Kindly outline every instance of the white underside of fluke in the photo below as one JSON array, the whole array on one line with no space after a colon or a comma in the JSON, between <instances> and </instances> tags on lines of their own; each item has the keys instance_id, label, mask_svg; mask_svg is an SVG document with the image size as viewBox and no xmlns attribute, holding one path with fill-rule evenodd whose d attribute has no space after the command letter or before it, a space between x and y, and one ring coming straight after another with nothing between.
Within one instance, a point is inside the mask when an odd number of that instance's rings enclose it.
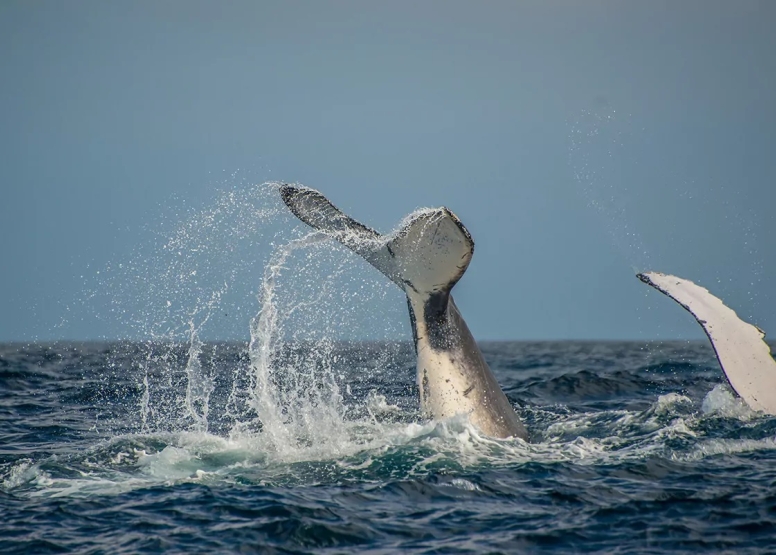
<instances>
[{"instance_id":1,"label":"white underside of fluke","mask_svg":"<svg viewBox=\"0 0 776 555\"><path fill-rule=\"evenodd\" d=\"M396 273L408 293L426 295L444 290L449 291L467 269L473 254L473 242L454 214L446 208L426 209L403 224L386 245L391 254Z\"/></svg>"},{"instance_id":2,"label":"white underside of fluke","mask_svg":"<svg viewBox=\"0 0 776 555\"><path fill-rule=\"evenodd\" d=\"M736 313L706 289L688 280L674 276L656 272L647 272L637 276L644 282L673 299L692 314L703 328L711 342L721 366L731 385L741 398L754 410L776 415L776 363L771 354L770 348L764 340L765 333L755 326L741 320Z\"/></svg>"}]
</instances>

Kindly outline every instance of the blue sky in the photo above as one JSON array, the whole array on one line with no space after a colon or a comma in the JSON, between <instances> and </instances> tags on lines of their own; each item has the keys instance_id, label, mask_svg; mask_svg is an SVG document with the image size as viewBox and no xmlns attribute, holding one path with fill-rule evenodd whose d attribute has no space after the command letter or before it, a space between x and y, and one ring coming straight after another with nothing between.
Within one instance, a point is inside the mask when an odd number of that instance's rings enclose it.
<instances>
[{"instance_id":1,"label":"blue sky","mask_svg":"<svg viewBox=\"0 0 776 555\"><path fill-rule=\"evenodd\" d=\"M154 248L176 228L215 206L227 191L243 191L266 180L296 181L321 190L349 214L384 232L415 207L447 205L466 223L477 244L472 266L455 290L457 302L478 339L537 339L700 338L691 317L634 278L634 270L656 270L679 274L707 286L748 319L776 335L776 216L776 110L775 3L687 1L681 2L176 2L3 2L0 8L0 51L4 76L0 94L0 254L0 340L125 338L133 314L152 314L120 273L108 283L95 272L143 263L150 283L160 256ZM243 313L224 312L208 332L212 337L245 338L264 262L276 243L301 232L292 219L281 219L249 245L259 266L230 285L231 298L245 299ZM401 299L388 295L371 308L403 320Z\"/></svg>"}]
</instances>

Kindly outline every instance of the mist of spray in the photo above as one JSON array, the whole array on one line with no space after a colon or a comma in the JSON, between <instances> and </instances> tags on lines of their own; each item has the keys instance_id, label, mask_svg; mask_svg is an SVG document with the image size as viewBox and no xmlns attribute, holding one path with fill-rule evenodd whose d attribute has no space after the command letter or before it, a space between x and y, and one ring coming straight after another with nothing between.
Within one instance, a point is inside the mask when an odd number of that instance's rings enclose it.
<instances>
[{"instance_id":1,"label":"mist of spray","mask_svg":"<svg viewBox=\"0 0 776 555\"><path fill-rule=\"evenodd\" d=\"M138 431L146 433L172 432L219 433L234 439L260 442L264 450L287 460L346 449L356 436L367 442L370 434L356 434L353 427L378 424L363 406L353 407L354 399L343 393L342 372L336 352L341 340L380 340L400 338L408 334L402 292L360 258L323 234L298 222L280 202L276 183L222 192L210 207L190 211L169 229L158 232L155 245L142 247L130 259L102 273L93 296L105 295L112 314L129 315L123 322L126 336L144 355L134 359L138 367ZM239 353L237 362L223 362L228 353ZM231 340L223 345L212 340L226 335Z\"/></svg>"}]
</instances>

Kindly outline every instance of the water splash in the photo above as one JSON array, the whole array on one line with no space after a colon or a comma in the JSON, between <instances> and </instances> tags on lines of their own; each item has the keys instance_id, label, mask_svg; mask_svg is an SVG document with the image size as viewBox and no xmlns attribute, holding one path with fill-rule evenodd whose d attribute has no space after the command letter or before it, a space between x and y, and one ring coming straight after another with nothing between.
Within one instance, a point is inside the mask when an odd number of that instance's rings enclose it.
<instances>
[{"instance_id":1,"label":"water splash","mask_svg":"<svg viewBox=\"0 0 776 555\"><path fill-rule=\"evenodd\" d=\"M142 393L140 401L140 408L141 424L140 428L141 432L149 432L149 420L152 416L151 411L151 403L149 377L149 369L151 361L152 351L151 347L146 344L146 352L142 368L143 373L142 386Z\"/></svg>"},{"instance_id":2,"label":"water splash","mask_svg":"<svg viewBox=\"0 0 776 555\"><path fill-rule=\"evenodd\" d=\"M184 403L188 416L194 421L194 431L207 431L208 427L207 419L209 408L208 404L210 396L214 388L213 380L209 376L203 375L200 357L204 343L200 340L194 323L192 321L188 355L188 359L185 369L187 381Z\"/></svg>"},{"instance_id":3,"label":"water splash","mask_svg":"<svg viewBox=\"0 0 776 555\"><path fill-rule=\"evenodd\" d=\"M756 417L757 414L739 397L733 391L727 383L722 383L714 387L704 398L702 404L701 409L704 414L712 416L736 418L743 420L748 420Z\"/></svg>"},{"instance_id":4,"label":"water splash","mask_svg":"<svg viewBox=\"0 0 776 555\"><path fill-rule=\"evenodd\" d=\"M134 430L145 434L174 433L215 433L233 440L253 442L279 460L327 458L351 450L377 433L378 420L365 409L365 399L352 395L348 384L343 392L334 349L341 338L380 339L408 334L401 293L364 261L325 236L297 222L279 200L276 182L220 193L212 206L189 214L167 231L158 233L153 245L139 248L129 261L111 265L99 275L101 291L90 290L91 297L107 294L112 313L121 315L128 340L140 335L144 342L133 344L143 352L132 364L138 369L138 418ZM241 326L246 339L239 362L226 373L220 372L218 347L207 340ZM364 434L357 431L371 424L372 432Z\"/></svg>"},{"instance_id":5,"label":"water splash","mask_svg":"<svg viewBox=\"0 0 776 555\"><path fill-rule=\"evenodd\" d=\"M312 445L325 439L325 433L342 427L342 407L338 387L325 363L331 348L325 339L308 344L304 355L284 353L283 323L276 294L276 289L281 272L289 257L297 250L320 244L328 239L322 233L312 233L281 246L267 265L260 294L261 309L251 324L251 339L248 349L250 360L250 376L247 405L257 415L254 421L236 423L232 433L238 437L250 424L260 423L263 435L273 449L288 455L302 444ZM323 372L316 372L316 362L325 366ZM287 314L293 313L299 304L289 308ZM305 360L305 356L313 358Z\"/></svg>"},{"instance_id":6,"label":"water splash","mask_svg":"<svg viewBox=\"0 0 776 555\"><path fill-rule=\"evenodd\" d=\"M265 184L221 190L208 207L197 209L181 201L172 203L162 215L163 219L142 233L146 237L126 259L107 264L86 281L84 298L79 301L92 310L80 318L98 318L102 323L108 337L145 341L189 342L193 322L201 339L247 337L247 327L253 308L247 287L255 286L255 276L260 275L268 254L271 238L280 233L289 218L277 195L277 184Z\"/></svg>"},{"instance_id":7,"label":"water splash","mask_svg":"<svg viewBox=\"0 0 776 555\"><path fill-rule=\"evenodd\" d=\"M255 414L254 418L237 421L229 434L234 439L255 436L254 430L259 429L261 445L281 460L318 460L341 455L361 448L384 429L376 418L366 418L358 406L366 401L350 399L356 406L346 403L340 382L343 377L334 370L338 362L336 330L345 326L345 320L359 318L358 301L368 305L394 292L390 283L378 276L376 281L357 280L358 289L342 290L342 281L354 280L352 264L334 261L344 254L324 233L314 232L292 240L278 247L266 267L259 296L260 310L251 323L251 339L248 349L250 364L247 369L247 380L235 380L248 383L244 391L234 390L229 394L232 413ZM306 284L304 291L285 287L281 277L286 271L295 282L301 281ZM373 317L383 319L383 329L391 329L392 323L379 313ZM323 279L315 276L328 264L330 269Z\"/></svg>"}]
</instances>

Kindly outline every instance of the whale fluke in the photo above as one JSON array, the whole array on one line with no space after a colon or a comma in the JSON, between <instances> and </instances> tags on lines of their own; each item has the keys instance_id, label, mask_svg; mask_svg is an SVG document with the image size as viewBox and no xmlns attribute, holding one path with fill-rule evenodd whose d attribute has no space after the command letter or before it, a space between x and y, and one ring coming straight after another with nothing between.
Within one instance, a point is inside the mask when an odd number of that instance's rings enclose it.
<instances>
[{"instance_id":1,"label":"whale fluke","mask_svg":"<svg viewBox=\"0 0 776 555\"><path fill-rule=\"evenodd\" d=\"M464 273L473 255L474 243L468 231L454 214L446 208L428 209L412 215L393 234L383 235L344 214L319 192L313 189L297 185L284 184L280 188L281 197L293 214L305 223L328 234L361 256L395 283L403 290L423 294L448 293Z\"/></svg>"},{"instance_id":2,"label":"whale fluke","mask_svg":"<svg viewBox=\"0 0 776 555\"><path fill-rule=\"evenodd\" d=\"M469 233L457 217L447 208L426 209L413 213L392 234L382 235L344 214L316 190L296 185L285 184L280 187L281 197L294 215L307 224L326 233L360 255L406 293L417 359L417 378L422 411L434 419L450 418L458 414L466 414L474 425L490 436L527 438L527 432L492 373L451 296L451 290L467 269L473 254L474 243Z\"/></svg>"},{"instance_id":3,"label":"whale fluke","mask_svg":"<svg viewBox=\"0 0 776 555\"><path fill-rule=\"evenodd\" d=\"M742 399L753 409L772 415L776 415L776 363L771 354L770 348L764 340L765 333L755 326L741 320L736 313L706 289L688 280L674 276L656 272L649 272L636 275L640 280L671 298L692 314L704 330L713 347L719 362L731 386Z\"/></svg>"}]
</instances>

